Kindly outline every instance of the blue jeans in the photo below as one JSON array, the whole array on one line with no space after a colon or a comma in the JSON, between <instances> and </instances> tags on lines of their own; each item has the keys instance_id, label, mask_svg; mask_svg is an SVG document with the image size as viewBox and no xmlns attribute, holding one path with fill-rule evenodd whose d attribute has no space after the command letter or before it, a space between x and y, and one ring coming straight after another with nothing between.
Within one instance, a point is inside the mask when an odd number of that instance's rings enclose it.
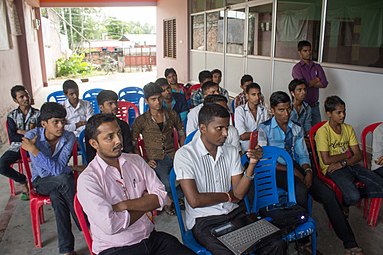
<instances>
[{"instance_id":1,"label":"blue jeans","mask_svg":"<svg viewBox=\"0 0 383 255\"><path fill-rule=\"evenodd\" d=\"M51 200L55 215L58 236L59 252L64 253L74 251L74 237L71 228L71 220L70 215L71 213L74 220L79 228L78 220L74 211L74 203L75 187L73 173L67 174L62 174L58 176L50 176L42 178L38 177L33 181L33 185L38 193L42 195L49 195Z\"/></svg>"},{"instance_id":2,"label":"blue jeans","mask_svg":"<svg viewBox=\"0 0 383 255\"><path fill-rule=\"evenodd\" d=\"M162 160L155 160L158 166L154 169L158 177L164 185L169 197L173 199L170 187L169 178L170 171L172 170L173 166L173 160L169 155L165 155L164 159ZM181 191L180 186L178 186L177 189L177 198L182 198L183 196L182 189Z\"/></svg>"},{"instance_id":3,"label":"blue jeans","mask_svg":"<svg viewBox=\"0 0 383 255\"><path fill-rule=\"evenodd\" d=\"M346 206L356 205L362 196L360 192L353 182L359 181L365 184L365 189L363 189L363 196L370 198L383 198L383 178L374 172L357 165L352 166L347 166L331 173L327 173L328 177L333 180L342 192L344 202Z\"/></svg>"},{"instance_id":4,"label":"blue jeans","mask_svg":"<svg viewBox=\"0 0 383 255\"><path fill-rule=\"evenodd\" d=\"M320 106L318 101L314 106L311 106L311 112L312 118L311 125L313 126L318 123L322 121L320 111Z\"/></svg>"}]
</instances>

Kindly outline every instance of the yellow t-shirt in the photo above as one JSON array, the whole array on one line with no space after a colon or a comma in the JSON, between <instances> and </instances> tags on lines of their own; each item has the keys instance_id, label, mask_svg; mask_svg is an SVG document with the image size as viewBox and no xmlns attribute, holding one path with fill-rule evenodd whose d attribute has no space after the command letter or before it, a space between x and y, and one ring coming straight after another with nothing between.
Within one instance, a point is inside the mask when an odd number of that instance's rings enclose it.
<instances>
[{"instance_id":1,"label":"yellow t-shirt","mask_svg":"<svg viewBox=\"0 0 383 255\"><path fill-rule=\"evenodd\" d=\"M328 165L324 164L322 158L320 154L321 150L323 152L328 151L330 156L337 155L345 152L352 146L359 145L356 137L355 132L352 126L347 124L341 124L341 134L337 134L330 126L328 121L320 128L318 130L315 137L316 147L318 154L320 164L323 174L326 174Z\"/></svg>"}]
</instances>

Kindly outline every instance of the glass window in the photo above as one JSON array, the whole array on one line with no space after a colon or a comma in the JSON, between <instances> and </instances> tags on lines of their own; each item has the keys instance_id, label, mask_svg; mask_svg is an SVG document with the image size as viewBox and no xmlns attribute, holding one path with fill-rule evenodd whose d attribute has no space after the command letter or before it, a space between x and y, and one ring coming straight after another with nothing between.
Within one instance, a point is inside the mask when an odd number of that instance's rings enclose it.
<instances>
[{"instance_id":1,"label":"glass window","mask_svg":"<svg viewBox=\"0 0 383 255\"><path fill-rule=\"evenodd\" d=\"M222 0L207 0L206 3L206 10L211 10L224 7L224 2L226 1Z\"/></svg>"},{"instance_id":2,"label":"glass window","mask_svg":"<svg viewBox=\"0 0 383 255\"><path fill-rule=\"evenodd\" d=\"M245 18L245 9L241 9L239 10L228 11L227 14L227 52L230 53L239 54L243 54L244 46L244 40Z\"/></svg>"},{"instance_id":3,"label":"glass window","mask_svg":"<svg viewBox=\"0 0 383 255\"><path fill-rule=\"evenodd\" d=\"M204 50L204 14L202 14L198 15L192 16L192 49L195 49Z\"/></svg>"},{"instance_id":4,"label":"glass window","mask_svg":"<svg viewBox=\"0 0 383 255\"><path fill-rule=\"evenodd\" d=\"M223 32L224 34L223 28L224 28L223 24L224 12L222 11L217 11L219 12L207 13L206 16L206 31L207 51L222 52L223 52Z\"/></svg>"},{"instance_id":5,"label":"glass window","mask_svg":"<svg viewBox=\"0 0 383 255\"><path fill-rule=\"evenodd\" d=\"M244 0L227 0L226 3L227 1L227 5L231 5L239 3L242 3L246 1Z\"/></svg>"},{"instance_id":6,"label":"glass window","mask_svg":"<svg viewBox=\"0 0 383 255\"><path fill-rule=\"evenodd\" d=\"M318 52L320 31L321 9L322 0L279 0L277 8L276 44L275 53L276 57L294 59L298 59L297 45L299 41L304 40L310 41L312 45L312 60L318 60Z\"/></svg>"},{"instance_id":7,"label":"glass window","mask_svg":"<svg viewBox=\"0 0 383 255\"><path fill-rule=\"evenodd\" d=\"M356 65L364 66L383 67L383 1L379 0L359 0L351 1L333 0L328 2L324 43L323 61L327 62Z\"/></svg>"},{"instance_id":8,"label":"glass window","mask_svg":"<svg viewBox=\"0 0 383 255\"><path fill-rule=\"evenodd\" d=\"M249 15L248 19L249 23L248 44L248 54L250 55L271 56L271 44L272 22L272 4L268 4L264 5L252 7L249 8Z\"/></svg>"},{"instance_id":9,"label":"glass window","mask_svg":"<svg viewBox=\"0 0 383 255\"><path fill-rule=\"evenodd\" d=\"M207 1L203 0L192 0L190 1L191 13L195 13L203 11L205 11L205 2Z\"/></svg>"}]
</instances>

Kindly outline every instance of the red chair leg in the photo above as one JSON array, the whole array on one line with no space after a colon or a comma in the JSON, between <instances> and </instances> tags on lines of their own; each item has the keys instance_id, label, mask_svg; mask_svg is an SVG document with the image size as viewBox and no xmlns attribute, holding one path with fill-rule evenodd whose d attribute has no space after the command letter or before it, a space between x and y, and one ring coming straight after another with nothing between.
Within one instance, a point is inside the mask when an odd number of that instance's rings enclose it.
<instances>
[{"instance_id":1,"label":"red chair leg","mask_svg":"<svg viewBox=\"0 0 383 255\"><path fill-rule=\"evenodd\" d=\"M44 212L42 205L39 209L39 212L38 210L40 224L41 224L45 223Z\"/></svg>"},{"instance_id":2,"label":"red chair leg","mask_svg":"<svg viewBox=\"0 0 383 255\"><path fill-rule=\"evenodd\" d=\"M15 196L16 195L15 191L15 187L14 182L13 180L9 178L10 192L11 196Z\"/></svg>"},{"instance_id":3,"label":"red chair leg","mask_svg":"<svg viewBox=\"0 0 383 255\"><path fill-rule=\"evenodd\" d=\"M39 217L40 219L39 212L41 208L42 207L39 208L37 207L36 200L32 199L30 202L31 218L32 224L32 230L34 239L34 243L37 248L42 248L41 234L40 227L40 222Z\"/></svg>"},{"instance_id":4,"label":"red chair leg","mask_svg":"<svg viewBox=\"0 0 383 255\"><path fill-rule=\"evenodd\" d=\"M374 227L376 226L377 221L381 204L382 198L372 198L371 200L369 213L368 218L368 225Z\"/></svg>"}]
</instances>

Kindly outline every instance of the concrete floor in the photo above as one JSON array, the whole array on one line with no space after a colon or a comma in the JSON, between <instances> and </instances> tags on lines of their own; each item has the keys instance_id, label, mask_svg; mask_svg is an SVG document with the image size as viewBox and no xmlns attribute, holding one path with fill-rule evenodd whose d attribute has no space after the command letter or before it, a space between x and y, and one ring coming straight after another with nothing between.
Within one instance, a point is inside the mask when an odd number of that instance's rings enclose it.
<instances>
[{"instance_id":1,"label":"concrete floor","mask_svg":"<svg viewBox=\"0 0 383 255\"><path fill-rule=\"evenodd\" d=\"M41 225L43 248L39 249L34 247L31 226L29 207L29 202L21 201L19 195L10 198L8 179L0 175L0 255L18 254L58 254L56 228L53 210L51 206L45 206L44 208L46 223ZM383 254L383 226L382 209L381 211L377 227L373 228L369 227L366 222L362 217L362 209L356 208L350 208L350 222L358 243L364 250L366 254L373 255L379 255ZM79 82L80 90L80 95L89 88L105 88L112 89L117 92L122 88L128 86L136 86L141 87L150 81L155 80L155 72L149 73L117 74L105 77L91 77L89 83L83 83ZM317 222L317 234L318 232L317 245L318 249L322 254L329 255L340 255L344 253L343 247L341 242L336 236L333 230L328 227L328 219L322 207L318 204L314 202L313 216ZM156 230L168 232L176 236L180 239L180 235L177 220L175 216L169 216L165 214L161 214L155 218ZM44 88L37 92L35 97L36 107L39 107L45 100L47 95L51 92L61 89L62 80L52 82L48 88ZM86 244L81 232L73 227L76 243L76 251L80 254L89 254ZM8 145L0 146L0 155L5 151ZM291 244L289 250L289 254L297 254ZM16 186L17 190L21 190L17 184Z\"/></svg>"}]
</instances>

